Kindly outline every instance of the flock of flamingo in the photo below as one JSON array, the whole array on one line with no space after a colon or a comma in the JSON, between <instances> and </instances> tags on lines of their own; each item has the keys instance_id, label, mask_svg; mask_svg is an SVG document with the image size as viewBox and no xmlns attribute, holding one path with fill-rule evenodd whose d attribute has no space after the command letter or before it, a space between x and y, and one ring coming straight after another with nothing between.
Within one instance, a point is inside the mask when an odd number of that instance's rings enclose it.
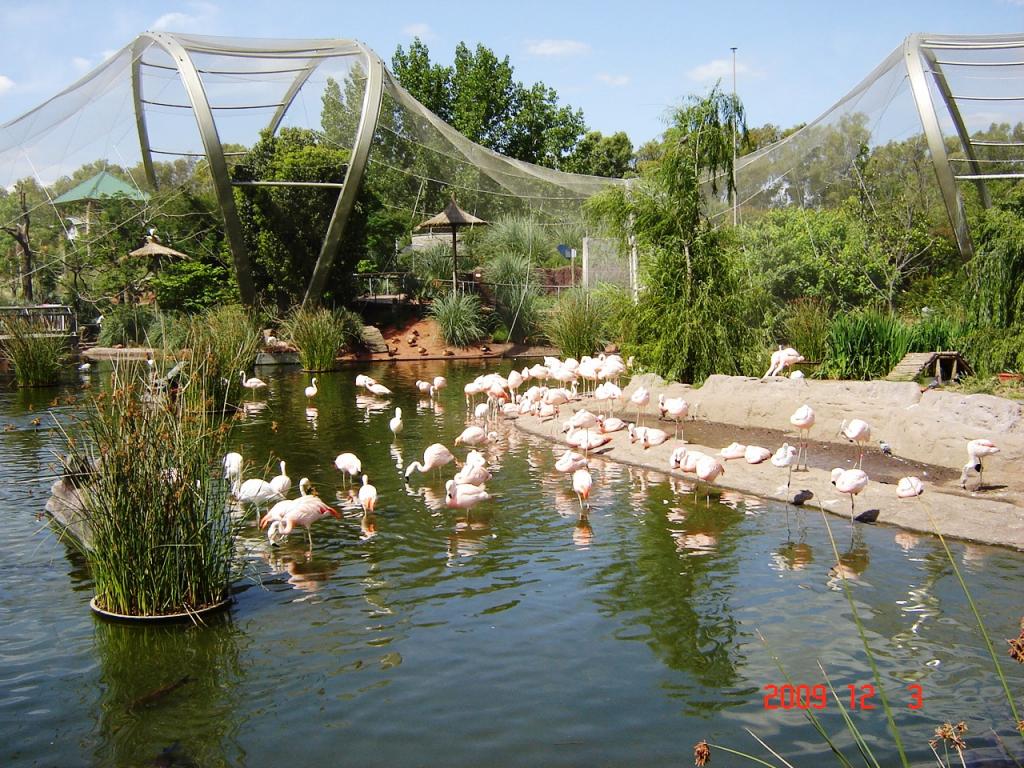
<instances>
[{"instance_id":1,"label":"flock of flamingo","mask_svg":"<svg viewBox=\"0 0 1024 768\"><path fill-rule=\"evenodd\" d=\"M603 414L581 407L562 423L562 431L569 447L556 459L555 470L571 477L571 484L579 502L581 521L586 519L594 481L589 469L588 455L612 441L614 433L625 429L631 442L645 449L676 439L681 443L669 454L669 469L692 475L704 483L714 484L729 461L742 459L751 464L769 463L788 470L786 488L790 489L793 469L808 466L808 446L816 412L805 403L791 415L790 424L799 432L796 446L785 442L773 453L764 447L733 442L713 456L691 448L683 438L683 422L691 415L688 403L682 398L657 397L660 419L674 422L673 436L661 428L643 426L643 417L652 397L648 388L639 385L621 407L637 409L635 422L613 415L624 394L618 382L631 366L616 354L576 359L544 358L544 362L505 374L485 373L464 386L467 412L476 423L469 423L453 443L470 448L462 463L443 443L433 443L424 450L422 461L412 461L404 470L406 481L415 473L439 473L453 461L459 469L445 483L445 503L449 508L468 509L492 498L485 485L493 477L484 454L476 449L497 440L496 421L530 414L543 422L560 417L560 406L587 401ZM312 550L311 525L329 515L340 517L338 511L308 491L310 481L303 476L298 485L299 497L287 499L292 484L282 460L279 475L269 480L242 477L243 458L234 451L223 458L224 477L231 485L231 495L242 505L255 507L260 528L265 528L272 545L299 527L304 527ZM864 450L871 437L871 427L863 418L844 419L838 433L861 449L856 467L836 467L830 474L837 491L850 496L851 521L855 520L855 497L867 487L870 479L863 469ZM344 483L362 478L356 497L365 519L373 515L378 496L355 453L343 452L334 459ZM982 458L1000 451L990 440L976 439L967 444L968 459L960 479L963 487L970 472L983 473ZM771 367L764 377L779 375L803 359L794 349L781 349L772 355ZM911 476L900 479L895 490L898 498L916 498L925 491L921 479ZM364 374L358 374L355 383L377 397L388 397L393 391ZM438 376L429 381L416 381L418 392L433 399L448 384L444 376ZM396 440L404 428L401 408L395 408L388 427ZM255 392L267 383L241 373L242 385ZM315 377L304 391L310 402L319 394Z\"/></svg>"}]
</instances>

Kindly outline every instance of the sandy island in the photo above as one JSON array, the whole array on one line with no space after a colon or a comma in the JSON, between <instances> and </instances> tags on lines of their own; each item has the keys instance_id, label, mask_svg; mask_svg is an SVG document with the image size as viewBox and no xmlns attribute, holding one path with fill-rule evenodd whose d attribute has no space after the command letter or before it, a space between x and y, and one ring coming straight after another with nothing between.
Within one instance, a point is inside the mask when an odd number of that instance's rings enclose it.
<instances>
[{"instance_id":1,"label":"sandy island","mask_svg":"<svg viewBox=\"0 0 1024 768\"><path fill-rule=\"evenodd\" d=\"M786 488L787 471L767 462L752 466L742 459L723 462L726 470L715 485L787 503L802 489L814 494L806 505L849 518L849 497L836 491L829 480L832 467L852 467L860 451L838 434L842 419L861 418L872 424L872 440L865 453L863 467L872 480L856 500L856 514L877 509L877 522L926 533L935 533L975 542L1024 549L1024 497L1014 471L1024 455L1024 423L1019 403L990 395L921 390L915 383L796 380L776 377L761 379L714 375L699 388L667 382L652 374L634 377L623 393L623 403L638 386L646 386L652 393L644 423L673 433L672 421L658 421L657 396L684 397L690 405L690 419L683 424L687 445L712 455L733 441L763 446L774 452L784 441L794 445L799 437L788 418L803 403L817 412L809 449L809 470L793 473L791 490ZM601 451L602 457L696 481L694 477L668 468L669 456L681 441L670 438L666 443L644 450L640 444L631 444L627 431L619 431ZM515 419L517 429L563 444L562 422L582 407L605 413L606 405L586 398L561 407L559 418L543 422L529 415ZM967 461L966 443L978 437L993 440L1002 450L985 460L983 488L978 488L977 474L969 478L966 491L959 486L961 469ZM897 481L905 475L917 475L925 482L926 491L919 499L901 500L894 495ZM619 405L617 415L633 420L636 412ZM877 440L885 440L892 447L892 457L882 453Z\"/></svg>"}]
</instances>

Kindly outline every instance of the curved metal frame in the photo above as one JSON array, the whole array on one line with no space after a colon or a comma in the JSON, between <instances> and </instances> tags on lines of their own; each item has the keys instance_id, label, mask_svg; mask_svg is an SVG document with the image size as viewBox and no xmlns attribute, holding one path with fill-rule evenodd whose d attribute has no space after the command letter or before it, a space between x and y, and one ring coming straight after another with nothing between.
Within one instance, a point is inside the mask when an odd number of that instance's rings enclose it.
<instances>
[{"instance_id":1,"label":"curved metal frame","mask_svg":"<svg viewBox=\"0 0 1024 768\"><path fill-rule=\"evenodd\" d=\"M967 259L973 255L973 244L970 236L963 204L945 146L922 62L921 46L922 36L915 34L907 37L904 43L904 61L907 69L911 90L928 144L941 194L961 252Z\"/></svg>"},{"instance_id":2,"label":"curved metal frame","mask_svg":"<svg viewBox=\"0 0 1024 768\"><path fill-rule=\"evenodd\" d=\"M357 127L351 155L340 192L308 287L303 300L303 306L312 306L318 303L344 231L345 225L354 205L368 159L371 143L376 129L383 97L383 64L374 52L360 43L355 43L366 58L368 69L361 114Z\"/></svg>"}]
</instances>

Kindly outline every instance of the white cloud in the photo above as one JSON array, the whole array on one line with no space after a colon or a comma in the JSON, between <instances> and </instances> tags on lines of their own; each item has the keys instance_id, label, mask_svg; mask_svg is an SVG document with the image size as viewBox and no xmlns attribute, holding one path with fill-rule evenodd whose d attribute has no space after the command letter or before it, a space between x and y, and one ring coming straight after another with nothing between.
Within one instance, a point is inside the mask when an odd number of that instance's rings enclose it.
<instances>
[{"instance_id":1,"label":"white cloud","mask_svg":"<svg viewBox=\"0 0 1024 768\"><path fill-rule=\"evenodd\" d=\"M729 79L732 75L732 60L723 58L714 60L697 66L687 71L687 76L690 80L703 83ZM737 76L744 75L749 77L760 78L764 75L758 70L752 69L742 61L738 61L736 65Z\"/></svg>"},{"instance_id":2,"label":"white cloud","mask_svg":"<svg viewBox=\"0 0 1024 768\"><path fill-rule=\"evenodd\" d=\"M595 76L597 80L613 87L622 87L628 85L632 79L627 75L614 75L607 73L600 73Z\"/></svg>"},{"instance_id":3,"label":"white cloud","mask_svg":"<svg viewBox=\"0 0 1024 768\"><path fill-rule=\"evenodd\" d=\"M72 58L71 63L73 68L78 72L85 72L90 68L91 62L86 58L77 56Z\"/></svg>"},{"instance_id":4,"label":"white cloud","mask_svg":"<svg viewBox=\"0 0 1024 768\"><path fill-rule=\"evenodd\" d=\"M582 41L562 39L527 40L526 50L529 54L537 56L573 56L589 53L591 49L590 45Z\"/></svg>"},{"instance_id":5,"label":"white cloud","mask_svg":"<svg viewBox=\"0 0 1024 768\"><path fill-rule=\"evenodd\" d=\"M163 14L152 23L149 28L155 31L175 31L179 32L196 31L209 31L219 13L219 7L209 2L189 2L189 12L176 11Z\"/></svg>"},{"instance_id":6,"label":"white cloud","mask_svg":"<svg viewBox=\"0 0 1024 768\"><path fill-rule=\"evenodd\" d=\"M4 75L0 74L0 94L1 94L13 88L15 84L13 80L8 77Z\"/></svg>"},{"instance_id":7,"label":"white cloud","mask_svg":"<svg viewBox=\"0 0 1024 768\"><path fill-rule=\"evenodd\" d=\"M420 38L421 40L428 41L437 38L429 24L422 22L415 22L403 26L401 30L403 34L411 38Z\"/></svg>"}]
</instances>

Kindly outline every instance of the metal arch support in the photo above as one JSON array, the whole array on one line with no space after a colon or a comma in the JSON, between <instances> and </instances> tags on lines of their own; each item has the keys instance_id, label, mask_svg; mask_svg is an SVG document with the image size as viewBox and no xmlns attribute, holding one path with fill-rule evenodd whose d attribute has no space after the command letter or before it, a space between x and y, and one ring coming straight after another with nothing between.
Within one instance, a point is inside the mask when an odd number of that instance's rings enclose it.
<instances>
[{"instance_id":1,"label":"metal arch support","mask_svg":"<svg viewBox=\"0 0 1024 768\"><path fill-rule=\"evenodd\" d=\"M973 245L968 228L962 200L957 187L955 176L951 168L921 59L921 35L915 34L907 37L904 43L904 59L913 96L928 144L941 193L961 254L966 258L973 256Z\"/></svg>"},{"instance_id":2,"label":"metal arch support","mask_svg":"<svg viewBox=\"0 0 1024 768\"><path fill-rule=\"evenodd\" d=\"M139 40L150 39L170 55L177 68L193 109L208 162L215 191L224 219L226 235L232 254L242 303L252 307L257 299L241 225L236 208L225 157L211 109L200 76L185 47L172 36L158 32L147 32L140 35Z\"/></svg>"},{"instance_id":3,"label":"metal arch support","mask_svg":"<svg viewBox=\"0 0 1024 768\"><path fill-rule=\"evenodd\" d=\"M353 208L366 166L372 141L377 125L383 97L383 64L377 55L359 42L358 47L367 59L368 72L362 108L351 155L327 232L303 301L303 307L313 306L318 303L342 238L346 222Z\"/></svg>"},{"instance_id":4,"label":"metal arch support","mask_svg":"<svg viewBox=\"0 0 1024 768\"><path fill-rule=\"evenodd\" d=\"M924 47L922 53L926 58L935 77L936 84L952 120L971 167L973 174L979 176L975 181L983 207L987 209L991 207L991 198L973 145L959 109L956 104L944 72L932 49Z\"/></svg>"},{"instance_id":5,"label":"metal arch support","mask_svg":"<svg viewBox=\"0 0 1024 768\"><path fill-rule=\"evenodd\" d=\"M137 38L134 42L132 48L132 71L131 78L134 110L142 160L146 178L152 189L156 191L157 185L143 102L141 73L142 57L149 43L143 44L142 38Z\"/></svg>"}]
</instances>

